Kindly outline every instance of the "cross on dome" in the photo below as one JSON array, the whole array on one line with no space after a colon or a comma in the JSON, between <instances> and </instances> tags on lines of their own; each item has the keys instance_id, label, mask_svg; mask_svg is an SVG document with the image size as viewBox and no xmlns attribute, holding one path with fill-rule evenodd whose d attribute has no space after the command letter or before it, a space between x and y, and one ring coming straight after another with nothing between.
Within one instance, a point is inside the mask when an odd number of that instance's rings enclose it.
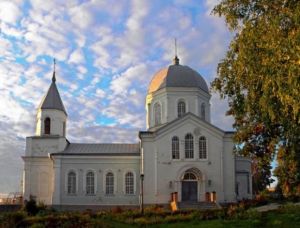
<instances>
[{"instance_id":1,"label":"cross on dome","mask_svg":"<svg viewBox=\"0 0 300 228\"><path fill-rule=\"evenodd\" d=\"M53 71L52 82L54 82L55 84L56 80L55 72L56 64L56 60L54 57L53 62Z\"/></svg>"},{"instance_id":2,"label":"cross on dome","mask_svg":"<svg viewBox=\"0 0 300 228\"><path fill-rule=\"evenodd\" d=\"M173 60L174 65L179 65L179 58L177 56L177 40L175 37L175 56Z\"/></svg>"}]
</instances>

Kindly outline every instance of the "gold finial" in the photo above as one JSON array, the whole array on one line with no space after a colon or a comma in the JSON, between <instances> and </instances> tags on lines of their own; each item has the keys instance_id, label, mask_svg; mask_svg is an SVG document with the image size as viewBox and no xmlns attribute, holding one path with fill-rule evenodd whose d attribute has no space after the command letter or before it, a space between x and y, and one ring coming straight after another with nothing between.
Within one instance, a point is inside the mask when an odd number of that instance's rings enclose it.
<instances>
[{"instance_id":1,"label":"gold finial","mask_svg":"<svg viewBox=\"0 0 300 228\"><path fill-rule=\"evenodd\" d=\"M54 82L55 84L56 78L55 74L56 66L56 60L54 57L53 62L53 73L52 82Z\"/></svg>"},{"instance_id":2,"label":"gold finial","mask_svg":"<svg viewBox=\"0 0 300 228\"><path fill-rule=\"evenodd\" d=\"M174 65L179 65L179 58L177 56L177 40L175 37L175 44L174 42L175 46L175 56L173 60Z\"/></svg>"}]
</instances>

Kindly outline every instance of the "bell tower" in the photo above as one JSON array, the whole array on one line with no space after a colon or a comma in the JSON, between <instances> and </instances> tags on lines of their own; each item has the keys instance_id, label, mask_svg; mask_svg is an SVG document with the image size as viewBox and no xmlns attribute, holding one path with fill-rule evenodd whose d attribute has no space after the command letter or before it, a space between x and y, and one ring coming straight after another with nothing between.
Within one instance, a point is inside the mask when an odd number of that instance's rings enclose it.
<instances>
[{"instance_id":1,"label":"bell tower","mask_svg":"<svg viewBox=\"0 0 300 228\"><path fill-rule=\"evenodd\" d=\"M66 128L67 114L62 101L56 85L55 59L54 62L54 67L51 85L39 106L37 111L36 128L35 135L33 136L26 137L26 145L25 156L22 157L24 161L23 186L23 191L24 199L29 201L30 197L35 197L37 201L43 202L46 204L52 204L53 200L53 189L56 187L53 181L55 174L53 170L54 166L57 168L49 156L52 153L64 151L68 144L68 140L66 138Z\"/></svg>"},{"instance_id":2,"label":"bell tower","mask_svg":"<svg viewBox=\"0 0 300 228\"><path fill-rule=\"evenodd\" d=\"M54 67L52 79L52 82L46 94L38 108L37 117L36 131L35 135L38 136L55 136L53 135L64 137L66 136L66 130L67 114L59 93L56 84L55 67L56 63L54 58Z\"/></svg>"}]
</instances>

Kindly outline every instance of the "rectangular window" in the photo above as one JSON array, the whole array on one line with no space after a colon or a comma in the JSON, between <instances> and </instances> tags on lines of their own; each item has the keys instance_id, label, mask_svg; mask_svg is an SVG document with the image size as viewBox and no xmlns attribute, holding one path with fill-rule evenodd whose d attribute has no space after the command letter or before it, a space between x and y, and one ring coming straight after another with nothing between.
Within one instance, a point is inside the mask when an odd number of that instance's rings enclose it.
<instances>
[{"instance_id":1,"label":"rectangular window","mask_svg":"<svg viewBox=\"0 0 300 228\"><path fill-rule=\"evenodd\" d=\"M114 193L114 177L113 173L108 173L106 176L106 195L113 195Z\"/></svg>"},{"instance_id":2,"label":"rectangular window","mask_svg":"<svg viewBox=\"0 0 300 228\"><path fill-rule=\"evenodd\" d=\"M134 176L132 172L128 172L125 176L125 194L131 195L134 194Z\"/></svg>"},{"instance_id":3,"label":"rectangular window","mask_svg":"<svg viewBox=\"0 0 300 228\"><path fill-rule=\"evenodd\" d=\"M185 158L189 159L194 158L194 149L193 136L191 134L187 134L185 138Z\"/></svg>"},{"instance_id":4,"label":"rectangular window","mask_svg":"<svg viewBox=\"0 0 300 228\"><path fill-rule=\"evenodd\" d=\"M202 135L199 139L199 159L206 159L207 157L207 151L206 142L206 138L203 136Z\"/></svg>"},{"instance_id":5,"label":"rectangular window","mask_svg":"<svg viewBox=\"0 0 300 228\"><path fill-rule=\"evenodd\" d=\"M76 192L76 174L74 172L70 172L68 175L67 189L67 193L70 194L75 194Z\"/></svg>"},{"instance_id":6,"label":"rectangular window","mask_svg":"<svg viewBox=\"0 0 300 228\"><path fill-rule=\"evenodd\" d=\"M95 190L95 181L94 174L93 172L89 172L88 174L87 172L86 181L86 194L89 195L94 195L95 191L94 188Z\"/></svg>"},{"instance_id":7,"label":"rectangular window","mask_svg":"<svg viewBox=\"0 0 300 228\"><path fill-rule=\"evenodd\" d=\"M172 159L179 159L179 140L177 136L174 136L172 139Z\"/></svg>"}]
</instances>

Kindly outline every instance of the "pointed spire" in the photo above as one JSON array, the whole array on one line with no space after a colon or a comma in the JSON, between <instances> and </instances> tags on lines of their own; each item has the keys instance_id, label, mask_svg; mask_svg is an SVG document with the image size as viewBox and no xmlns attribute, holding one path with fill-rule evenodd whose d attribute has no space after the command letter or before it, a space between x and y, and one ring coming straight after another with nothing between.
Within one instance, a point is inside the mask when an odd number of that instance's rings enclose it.
<instances>
[{"instance_id":1,"label":"pointed spire","mask_svg":"<svg viewBox=\"0 0 300 228\"><path fill-rule=\"evenodd\" d=\"M55 83L56 81L55 70L56 64L56 60L54 57L53 62L53 71L52 82Z\"/></svg>"},{"instance_id":2,"label":"pointed spire","mask_svg":"<svg viewBox=\"0 0 300 228\"><path fill-rule=\"evenodd\" d=\"M64 106L62 101L58 90L55 81L56 83L55 71L56 65L56 61L57 60L53 59L53 71L52 82L48 90L46 95L43 99L39 107L41 109L54 109L62 111L67 115L67 113Z\"/></svg>"},{"instance_id":3,"label":"pointed spire","mask_svg":"<svg viewBox=\"0 0 300 228\"><path fill-rule=\"evenodd\" d=\"M173 64L175 65L179 65L179 58L177 56L177 40L175 37L175 56L173 60Z\"/></svg>"}]
</instances>

